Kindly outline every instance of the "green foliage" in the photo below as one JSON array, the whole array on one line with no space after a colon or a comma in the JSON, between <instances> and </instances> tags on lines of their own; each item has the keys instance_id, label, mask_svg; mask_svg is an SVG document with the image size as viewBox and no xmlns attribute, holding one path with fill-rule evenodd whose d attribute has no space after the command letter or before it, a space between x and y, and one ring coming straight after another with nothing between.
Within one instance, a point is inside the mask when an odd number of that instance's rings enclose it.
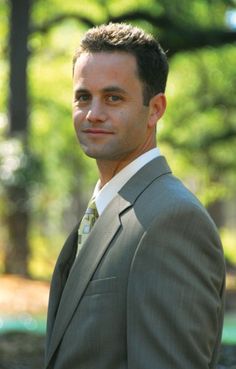
<instances>
[{"instance_id":1,"label":"green foliage","mask_svg":"<svg viewBox=\"0 0 236 369\"><path fill-rule=\"evenodd\" d=\"M62 236L59 232L55 232L54 236L55 237L51 238L46 235L40 234L36 232L35 226L32 230L30 237L31 243L31 256L29 264L29 270L30 274L36 279L41 279L49 280L53 269L55 264L55 261L58 255L58 247L55 247L55 245L62 246L64 241Z\"/></svg>"},{"instance_id":2,"label":"green foliage","mask_svg":"<svg viewBox=\"0 0 236 369\"><path fill-rule=\"evenodd\" d=\"M236 91L236 85L234 67L236 55L236 48L226 46L220 49L207 49L193 53L184 53L172 58L170 79L167 91L169 106L159 133L159 137L161 145L167 146L171 156L175 156L175 162L178 168L179 162L183 163L180 167L180 174L200 196L207 205L217 199L233 193L236 185L232 185L232 176L236 167L236 107L233 101Z\"/></svg>"},{"instance_id":3,"label":"green foliage","mask_svg":"<svg viewBox=\"0 0 236 369\"><path fill-rule=\"evenodd\" d=\"M1 183L4 187L8 187L15 186L22 188L28 186L29 192L35 181L36 182L39 183L42 178L42 169L40 160L36 156L35 154L25 150L20 140L15 138L16 139L5 139L0 145L0 177Z\"/></svg>"},{"instance_id":4,"label":"green foliage","mask_svg":"<svg viewBox=\"0 0 236 369\"><path fill-rule=\"evenodd\" d=\"M224 249L224 252L226 260L231 264L236 265L236 257L235 246L236 234L235 230L230 230L225 228L221 230L221 237Z\"/></svg>"}]
</instances>

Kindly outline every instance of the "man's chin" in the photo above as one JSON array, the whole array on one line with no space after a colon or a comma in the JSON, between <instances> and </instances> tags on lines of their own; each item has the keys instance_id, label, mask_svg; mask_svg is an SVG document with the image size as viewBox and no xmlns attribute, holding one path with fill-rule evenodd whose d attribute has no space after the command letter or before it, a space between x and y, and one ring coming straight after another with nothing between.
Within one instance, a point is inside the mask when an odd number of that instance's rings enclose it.
<instances>
[{"instance_id":1,"label":"man's chin","mask_svg":"<svg viewBox=\"0 0 236 369\"><path fill-rule=\"evenodd\" d=\"M98 152L93 150L84 149L83 152L84 150L85 155L96 160L113 161L119 160L121 156L115 155L111 153Z\"/></svg>"},{"instance_id":2,"label":"man's chin","mask_svg":"<svg viewBox=\"0 0 236 369\"><path fill-rule=\"evenodd\" d=\"M96 160L111 161L115 161L126 160L132 153L133 152L128 150L123 152L120 150L115 150L115 147L108 149L109 148L102 150L103 149L98 150L95 148L89 147L81 144L82 149L86 156L87 156Z\"/></svg>"},{"instance_id":3,"label":"man's chin","mask_svg":"<svg viewBox=\"0 0 236 369\"><path fill-rule=\"evenodd\" d=\"M95 151L90 150L86 149L83 149L84 152L86 156L87 156L94 159L104 159L104 155L105 157L107 156L102 154Z\"/></svg>"}]
</instances>

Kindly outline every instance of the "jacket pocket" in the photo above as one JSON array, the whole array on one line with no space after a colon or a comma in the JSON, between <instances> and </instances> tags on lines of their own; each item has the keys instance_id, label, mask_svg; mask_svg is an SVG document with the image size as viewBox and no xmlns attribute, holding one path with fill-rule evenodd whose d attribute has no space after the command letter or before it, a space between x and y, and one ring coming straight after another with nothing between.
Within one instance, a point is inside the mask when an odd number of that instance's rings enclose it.
<instances>
[{"instance_id":1,"label":"jacket pocket","mask_svg":"<svg viewBox=\"0 0 236 369\"><path fill-rule=\"evenodd\" d=\"M91 280L87 287L85 291L85 296L90 295L102 294L109 293L116 293L118 289L118 281L117 277L107 277L109 278Z\"/></svg>"}]
</instances>

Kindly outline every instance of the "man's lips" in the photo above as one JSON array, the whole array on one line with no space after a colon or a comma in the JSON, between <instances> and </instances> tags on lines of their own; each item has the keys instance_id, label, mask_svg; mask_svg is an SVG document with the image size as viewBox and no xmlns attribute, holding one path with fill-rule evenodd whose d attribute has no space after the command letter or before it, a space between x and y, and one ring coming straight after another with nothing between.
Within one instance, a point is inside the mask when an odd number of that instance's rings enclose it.
<instances>
[{"instance_id":1,"label":"man's lips","mask_svg":"<svg viewBox=\"0 0 236 369\"><path fill-rule=\"evenodd\" d=\"M88 128L90 129L85 129L84 128L83 133L94 135L110 135L115 134L111 131L110 131L98 128Z\"/></svg>"}]
</instances>

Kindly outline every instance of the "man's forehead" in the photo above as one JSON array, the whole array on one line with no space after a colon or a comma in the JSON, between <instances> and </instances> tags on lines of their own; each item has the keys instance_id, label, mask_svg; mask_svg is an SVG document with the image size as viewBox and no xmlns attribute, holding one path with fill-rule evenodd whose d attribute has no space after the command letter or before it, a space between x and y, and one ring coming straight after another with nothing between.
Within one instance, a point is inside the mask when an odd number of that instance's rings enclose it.
<instances>
[{"instance_id":1,"label":"man's forehead","mask_svg":"<svg viewBox=\"0 0 236 369\"><path fill-rule=\"evenodd\" d=\"M75 64L75 69L79 69L81 71L87 68L97 66L97 67L101 66L105 67L109 66L118 67L121 65L125 68L130 68L137 72L137 64L135 56L133 54L123 51L102 51L100 52L87 52L81 53L77 60Z\"/></svg>"},{"instance_id":2,"label":"man's forehead","mask_svg":"<svg viewBox=\"0 0 236 369\"><path fill-rule=\"evenodd\" d=\"M141 82L137 70L135 57L131 54L122 52L98 52L94 53L85 53L80 56L75 64L74 75L73 77L75 90L82 89L86 89L90 90L95 89L100 91L108 89L118 92L118 89L123 89L124 91L132 85L136 85Z\"/></svg>"}]
</instances>

